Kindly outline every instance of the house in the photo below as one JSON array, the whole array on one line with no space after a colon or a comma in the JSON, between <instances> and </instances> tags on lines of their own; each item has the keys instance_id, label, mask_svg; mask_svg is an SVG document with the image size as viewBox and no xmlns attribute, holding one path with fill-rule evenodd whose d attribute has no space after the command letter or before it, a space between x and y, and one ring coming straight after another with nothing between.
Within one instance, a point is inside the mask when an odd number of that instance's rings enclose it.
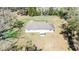
<instances>
[{"instance_id":1,"label":"house","mask_svg":"<svg viewBox=\"0 0 79 59\"><path fill-rule=\"evenodd\" d=\"M54 32L55 29L53 25L47 23L37 22L34 22L26 24L25 28L25 32L28 33L33 33L37 32L40 33L41 36L45 35L47 32Z\"/></svg>"}]
</instances>

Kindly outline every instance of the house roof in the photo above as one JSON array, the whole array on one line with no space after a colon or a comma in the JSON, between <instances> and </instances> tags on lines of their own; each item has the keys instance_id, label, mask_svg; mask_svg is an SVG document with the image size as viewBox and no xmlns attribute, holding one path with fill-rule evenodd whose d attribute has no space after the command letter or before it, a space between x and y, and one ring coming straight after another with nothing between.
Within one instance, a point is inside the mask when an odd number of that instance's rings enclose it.
<instances>
[{"instance_id":1,"label":"house roof","mask_svg":"<svg viewBox=\"0 0 79 59\"><path fill-rule=\"evenodd\" d=\"M28 30L54 30L54 26L52 26L46 23L41 23L37 22L39 23L34 22L32 23L28 23L25 28Z\"/></svg>"}]
</instances>

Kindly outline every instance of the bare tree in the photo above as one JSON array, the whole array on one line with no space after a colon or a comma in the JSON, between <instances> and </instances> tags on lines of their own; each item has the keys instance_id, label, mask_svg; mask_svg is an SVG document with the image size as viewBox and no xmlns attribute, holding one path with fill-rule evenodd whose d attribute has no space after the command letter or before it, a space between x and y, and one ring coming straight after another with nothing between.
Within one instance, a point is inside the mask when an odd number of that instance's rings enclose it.
<instances>
[{"instance_id":1,"label":"bare tree","mask_svg":"<svg viewBox=\"0 0 79 59\"><path fill-rule=\"evenodd\" d=\"M8 8L3 7L1 8L0 9L0 31L11 28L11 27L14 23L16 20L16 14L15 16L13 12L11 12L11 10L7 7Z\"/></svg>"}]
</instances>

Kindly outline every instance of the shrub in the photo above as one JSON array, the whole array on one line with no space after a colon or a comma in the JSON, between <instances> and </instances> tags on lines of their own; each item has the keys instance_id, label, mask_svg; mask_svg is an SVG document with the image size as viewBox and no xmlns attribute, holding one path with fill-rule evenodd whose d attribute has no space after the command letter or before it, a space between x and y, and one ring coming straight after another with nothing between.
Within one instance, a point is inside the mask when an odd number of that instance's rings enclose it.
<instances>
[{"instance_id":1,"label":"shrub","mask_svg":"<svg viewBox=\"0 0 79 59\"><path fill-rule=\"evenodd\" d=\"M13 27L18 27L19 28L23 27L24 22L23 21L19 21L17 20L14 25Z\"/></svg>"},{"instance_id":2,"label":"shrub","mask_svg":"<svg viewBox=\"0 0 79 59\"><path fill-rule=\"evenodd\" d=\"M2 38L4 39L9 38L13 38L17 37L17 36L19 32L17 28L12 28L14 29L11 29L1 34L3 35Z\"/></svg>"},{"instance_id":3,"label":"shrub","mask_svg":"<svg viewBox=\"0 0 79 59\"><path fill-rule=\"evenodd\" d=\"M28 15L28 13L27 9L20 9L22 10L18 10L17 14L22 16L23 15Z\"/></svg>"},{"instance_id":4,"label":"shrub","mask_svg":"<svg viewBox=\"0 0 79 59\"><path fill-rule=\"evenodd\" d=\"M68 23L68 28L72 30L73 31L75 31L79 28L78 23L79 21L78 20L72 19L73 20L69 20Z\"/></svg>"}]
</instances>

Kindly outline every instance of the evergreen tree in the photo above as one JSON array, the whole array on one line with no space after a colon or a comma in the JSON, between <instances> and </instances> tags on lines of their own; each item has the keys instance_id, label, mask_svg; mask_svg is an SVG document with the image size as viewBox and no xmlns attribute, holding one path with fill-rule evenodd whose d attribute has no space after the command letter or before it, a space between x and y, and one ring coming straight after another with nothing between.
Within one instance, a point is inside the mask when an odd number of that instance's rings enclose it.
<instances>
[{"instance_id":1,"label":"evergreen tree","mask_svg":"<svg viewBox=\"0 0 79 59\"><path fill-rule=\"evenodd\" d=\"M49 10L49 15L53 15L53 11L54 11L52 7L50 7Z\"/></svg>"},{"instance_id":2,"label":"evergreen tree","mask_svg":"<svg viewBox=\"0 0 79 59\"><path fill-rule=\"evenodd\" d=\"M28 15L31 16L37 16L37 12L36 7L29 7L28 10Z\"/></svg>"}]
</instances>

